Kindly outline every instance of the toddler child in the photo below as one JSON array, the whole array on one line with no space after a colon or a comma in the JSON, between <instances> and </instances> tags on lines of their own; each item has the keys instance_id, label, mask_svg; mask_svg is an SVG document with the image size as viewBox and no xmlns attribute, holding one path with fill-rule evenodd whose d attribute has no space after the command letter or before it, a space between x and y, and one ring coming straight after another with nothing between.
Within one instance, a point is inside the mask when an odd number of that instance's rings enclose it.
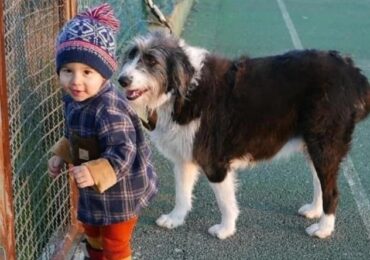
<instances>
[{"instance_id":1,"label":"toddler child","mask_svg":"<svg viewBox=\"0 0 370 260\"><path fill-rule=\"evenodd\" d=\"M52 147L53 155L48 162L48 169L51 176L56 177L60 172L65 162L69 164L69 172L73 177L79 189L78 214L78 219L82 222L87 240L87 249L90 259L131 259L131 237L138 218L139 211L148 204L157 192L157 177L150 159L150 150L143 133L138 116L128 104L124 95L116 89L110 79L117 66L115 55L116 44L115 35L119 27L119 22L108 4L103 4L79 14L67 23L59 33L56 45L56 67L61 85L65 93L64 97L65 135Z\"/></svg>"}]
</instances>

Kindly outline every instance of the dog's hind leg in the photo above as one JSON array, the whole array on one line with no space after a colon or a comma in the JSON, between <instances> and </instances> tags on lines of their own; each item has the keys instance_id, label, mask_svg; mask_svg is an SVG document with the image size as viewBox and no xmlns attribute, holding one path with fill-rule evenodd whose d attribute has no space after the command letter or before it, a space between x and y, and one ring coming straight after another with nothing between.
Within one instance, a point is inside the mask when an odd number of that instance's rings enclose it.
<instances>
[{"instance_id":1,"label":"dog's hind leg","mask_svg":"<svg viewBox=\"0 0 370 260\"><path fill-rule=\"evenodd\" d=\"M221 223L213 226L207 231L212 235L220 239L224 239L234 234L236 230L236 221L239 214L239 211L235 194L236 190L235 172L231 171L227 173L226 178L222 182L218 183L210 183L211 186L215 194L218 205L221 212Z\"/></svg>"},{"instance_id":2,"label":"dog's hind leg","mask_svg":"<svg viewBox=\"0 0 370 260\"><path fill-rule=\"evenodd\" d=\"M174 170L175 174L175 206L173 210L168 214L163 214L156 220L156 224L162 227L170 229L174 228L183 224L185 220L187 213L191 210L192 204L192 194L194 186L198 178L199 174L199 169L197 165L193 163L189 162L185 162L181 163L175 164Z\"/></svg>"},{"instance_id":3,"label":"dog's hind leg","mask_svg":"<svg viewBox=\"0 0 370 260\"><path fill-rule=\"evenodd\" d=\"M325 238L331 235L334 230L335 224L335 213L337 205L338 200L337 177L339 168L340 160L337 158L330 158L324 155L320 156L319 152L316 158L312 158L319 180L322 192L322 198L323 212L318 223L313 224L306 229L306 232L311 236L315 236L319 238ZM313 210L317 210L314 207L320 204L320 202L314 202L312 206L313 206ZM316 192L316 197L318 194Z\"/></svg>"},{"instance_id":4,"label":"dog's hind leg","mask_svg":"<svg viewBox=\"0 0 370 260\"><path fill-rule=\"evenodd\" d=\"M322 193L320 181L317 175L316 169L315 168L311 160L309 158L309 164L311 171L313 179L313 198L312 203L302 206L298 211L299 214L309 219L320 218L323 212L322 197Z\"/></svg>"},{"instance_id":5,"label":"dog's hind leg","mask_svg":"<svg viewBox=\"0 0 370 260\"><path fill-rule=\"evenodd\" d=\"M338 201L338 194L337 181L340 164L343 158L347 153L349 149L349 145L354 125L353 121L343 121L339 123L341 127L337 126L338 122L330 124L330 122L326 122L321 129L325 129L322 131L317 131L308 135L306 140L307 148L321 185L323 212L318 223L313 224L306 229L306 232L311 236L315 236L321 238L325 238L330 236L334 230L335 222L335 213ZM318 207L320 202L315 202ZM319 191L316 196L320 197Z\"/></svg>"}]
</instances>

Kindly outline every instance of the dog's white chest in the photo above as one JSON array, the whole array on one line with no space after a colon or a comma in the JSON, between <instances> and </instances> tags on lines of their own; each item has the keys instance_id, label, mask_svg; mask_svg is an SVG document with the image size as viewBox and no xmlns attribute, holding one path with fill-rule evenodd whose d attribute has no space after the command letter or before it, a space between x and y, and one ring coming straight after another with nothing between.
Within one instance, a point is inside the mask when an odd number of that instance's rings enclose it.
<instances>
[{"instance_id":1,"label":"dog's white chest","mask_svg":"<svg viewBox=\"0 0 370 260\"><path fill-rule=\"evenodd\" d=\"M174 123L170 120L159 120L154 131L150 133L152 139L155 144L160 151L162 153L168 158L173 161L176 162L184 160L192 161L192 155L194 138L195 134L199 127L199 120L196 120L186 125L182 126Z\"/></svg>"}]
</instances>

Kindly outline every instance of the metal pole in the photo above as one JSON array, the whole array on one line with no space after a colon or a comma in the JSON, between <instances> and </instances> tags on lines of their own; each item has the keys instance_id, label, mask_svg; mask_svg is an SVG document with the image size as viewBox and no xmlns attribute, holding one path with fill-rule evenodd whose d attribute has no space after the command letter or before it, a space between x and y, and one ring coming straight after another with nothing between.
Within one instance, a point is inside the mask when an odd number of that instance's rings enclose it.
<instances>
[{"instance_id":1,"label":"metal pole","mask_svg":"<svg viewBox=\"0 0 370 260\"><path fill-rule=\"evenodd\" d=\"M13 200L12 185L12 176L10 155L8 107L6 74L5 51L5 32L3 11L4 7L4 1L0 1L0 112L1 116L0 121L0 259L12 260L16 259L15 254L15 236Z\"/></svg>"},{"instance_id":2,"label":"metal pole","mask_svg":"<svg viewBox=\"0 0 370 260\"><path fill-rule=\"evenodd\" d=\"M67 233L58 248L55 255L51 258L54 260L62 260L66 259L66 257L70 255L70 251L74 245L76 240L82 233L82 225L78 222L77 217L78 192L78 190L74 180L71 178L69 178L70 194L70 202L71 206L70 210L71 224ZM64 17L60 17L63 19L63 23L61 26L68 20L73 17L77 14L77 0L59 0L63 2L63 6L64 12L63 10Z\"/></svg>"}]
</instances>

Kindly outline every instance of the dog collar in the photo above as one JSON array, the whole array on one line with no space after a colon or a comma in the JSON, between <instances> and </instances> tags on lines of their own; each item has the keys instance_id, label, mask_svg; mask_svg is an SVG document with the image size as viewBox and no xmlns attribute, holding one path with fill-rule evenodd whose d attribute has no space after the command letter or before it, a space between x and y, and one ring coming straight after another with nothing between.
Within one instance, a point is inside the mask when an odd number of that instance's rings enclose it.
<instances>
[{"instance_id":1,"label":"dog collar","mask_svg":"<svg viewBox=\"0 0 370 260\"><path fill-rule=\"evenodd\" d=\"M154 112L147 112L147 116L146 121L141 118L140 117L143 126L149 131L153 131L155 129L157 121L157 115L156 111L152 111Z\"/></svg>"}]
</instances>

